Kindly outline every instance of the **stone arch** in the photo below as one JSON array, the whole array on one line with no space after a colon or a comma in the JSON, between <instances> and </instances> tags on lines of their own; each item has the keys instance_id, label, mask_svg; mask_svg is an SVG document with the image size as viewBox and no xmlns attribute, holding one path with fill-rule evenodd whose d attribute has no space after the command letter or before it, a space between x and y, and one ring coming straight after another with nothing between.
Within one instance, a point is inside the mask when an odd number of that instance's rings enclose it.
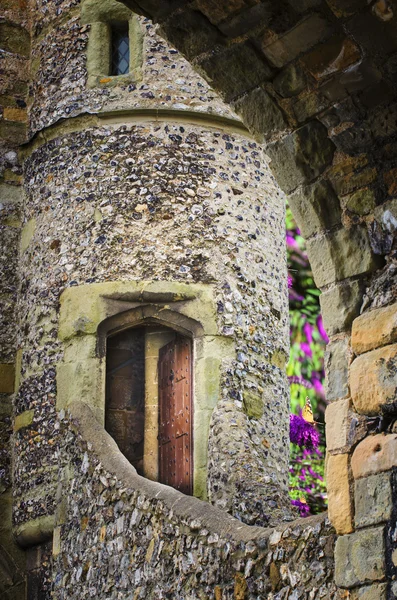
<instances>
[{"instance_id":1,"label":"stone arch","mask_svg":"<svg viewBox=\"0 0 397 600\"><path fill-rule=\"evenodd\" d=\"M397 171L395 167L397 124L397 6L395 0L377 0L367 3L340 0L237 2L199 0L194 4L170 0L161 4L148 0L123 0L126 5L160 23L164 36L186 56L241 117L250 130L265 144L273 172L281 188L289 195L294 214L308 241L308 251L317 284L323 291L321 302L325 325L331 337L327 358L329 408L327 417L329 462L328 469L330 516L340 537L336 549L336 583L347 588L368 584L362 593L386 598L386 584L375 582L388 576L383 569L369 575L364 565L354 564L347 572L345 567L357 547L384 537L383 526L391 514L391 468L396 464L391 451L385 451L385 459L375 462L369 458L379 445L368 438L360 443L367 433L367 417L385 413L389 419L396 409L389 403L397 394L396 378L390 375L386 384L381 364L394 364L397 338L386 326L396 313L396 259L393 252L397 219ZM388 496L385 514L374 517L374 507L362 502L379 471L387 472L379 484ZM390 564L393 543L376 547L380 563ZM360 528L377 525L368 533ZM371 395L365 388L370 376ZM356 460L351 468L352 451Z\"/></svg>"},{"instance_id":2,"label":"stone arch","mask_svg":"<svg viewBox=\"0 0 397 600\"><path fill-rule=\"evenodd\" d=\"M98 353L100 357L103 357L106 351L105 343L106 337L124 330L147 324L156 324L168 327L188 337L197 338L205 334L202 324L193 318L171 309L163 307L160 308L153 304L148 304L124 311L107 318L100 323L98 327Z\"/></svg>"},{"instance_id":3,"label":"stone arch","mask_svg":"<svg viewBox=\"0 0 397 600\"><path fill-rule=\"evenodd\" d=\"M386 253L390 235L381 210L374 213L375 206L395 194L392 148L388 144L396 131L396 86L393 78L396 71L396 8L392 2L377 1L365 6L358 2L325 1L307 2L214 2L201 0L193 6L185 2L166 2L159 5L151 0L124 0L124 5L160 23L163 35L184 54L241 117L250 130L265 143L272 169L281 188L292 197L293 210L300 224L306 224L306 237L310 237L308 248L318 286L327 289L336 283L337 287L329 297L322 310L332 313L335 307L347 303L349 316L357 315L357 289L361 297L366 277L383 264L381 256ZM361 284L345 281L352 277ZM349 323L336 325L343 330Z\"/></svg>"}]
</instances>

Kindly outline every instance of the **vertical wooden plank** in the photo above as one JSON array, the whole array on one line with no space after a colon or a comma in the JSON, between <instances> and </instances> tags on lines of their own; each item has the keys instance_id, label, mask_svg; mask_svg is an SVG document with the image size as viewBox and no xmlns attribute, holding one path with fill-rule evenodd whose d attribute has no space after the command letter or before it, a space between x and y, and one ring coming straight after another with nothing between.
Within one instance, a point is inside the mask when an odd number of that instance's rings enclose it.
<instances>
[{"instance_id":1,"label":"vertical wooden plank","mask_svg":"<svg viewBox=\"0 0 397 600\"><path fill-rule=\"evenodd\" d=\"M192 425L191 420L192 408L191 377L191 342L187 337L176 336L175 340L160 349L159 363L159 480L187 494L192 494Z\"/></svg>"}]
</instances>

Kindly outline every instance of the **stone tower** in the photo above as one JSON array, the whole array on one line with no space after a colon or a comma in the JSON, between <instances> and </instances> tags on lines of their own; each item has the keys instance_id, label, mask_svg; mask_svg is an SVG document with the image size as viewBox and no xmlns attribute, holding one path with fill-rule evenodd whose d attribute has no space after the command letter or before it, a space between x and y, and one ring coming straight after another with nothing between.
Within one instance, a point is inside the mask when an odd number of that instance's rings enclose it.
<instances>
[{"instance_id":1,"label":"stone tower","mask_svg":"<svg viewBox=\"0 0 397 600\"><path fill-rule=\"evenodd\" d=\"M120 465L126 455L144 478L179 486L162 471L161 461L183 461L189 483L179 489L221 508L248 524L267 525L290 519L287 491L288 437L288 396L284 368L288 353L287 284L284 239L284 198L272 178L263 151L239 120L177 51L167 45L149 21L134 14L114 0L38 3L31 5L31 56L28 97L28 131L20 153L23 164L22 189L10 183L3 194L21 194L20 215L22 226L17 270L19 283L10 358L16 349L13 454L13 530L20 545L39 547L52 537L54 526L59 543L66 497L78 504L81 489L69 488L77 460L68 446L70 407L89 412L79 420L92 421L115 438ZM161 403L172 401L159 388L160 350L177 338L190 347L187 382L190 390L190 417L186 431L179 432L179 420L170 438L190 439L187 454L169 454L161 445ZM124 74L117 74L117 35L129 45L129 70ZM168 390L178 390L178 369ZM128 371L125 363L133 364L135 371Z\"/></svg>"}]
</instances>

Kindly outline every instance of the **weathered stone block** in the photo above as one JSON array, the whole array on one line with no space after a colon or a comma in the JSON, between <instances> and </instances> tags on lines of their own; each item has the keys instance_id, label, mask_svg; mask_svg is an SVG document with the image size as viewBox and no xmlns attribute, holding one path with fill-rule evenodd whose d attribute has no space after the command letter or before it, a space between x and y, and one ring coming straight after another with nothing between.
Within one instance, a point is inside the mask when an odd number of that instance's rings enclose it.
<instances>
[{"instance_id":1,"label":"weathered stone block","mask_svg":"<svg viewBox=\"0 0 397 600\"><path fill-rule=\"evenodd\" d=\"M312 268L316 285L320 288L331 283L345 279L352 276L369 272L375 268L376 264L371 249L368 234L365 228L357 227L349 230L345 229L341 229L331 234L320 236L308 241L307 246L308 255Z\"/></svg>"},{"instance_id":2,"label":"weathered stone block","mask_svg":"<svg viewBox=\"0 0 397 600\"><path fill-rule=\"evenodd\" d=\"M269 44L262 46L262 50L269 61L277 67L281 67L291 61L303 52L311 48L317 43L323 40L331 30L330 24L321 16L317 14L313 14L306 17L292 29L285 34L279 39Z\"/></svg>"},{"instance_id":3,"label":"weathered stone block","mask_svg":"<svg viewBox=\"0 0 397 600\"><path fill-rule=\"evenodd\" d=\"M30 48L30 34L24 29L14 24L4 22L0 24L0 37L2 45L2 49L8 52L21 54L23 56L28 56Z\"/></svg>"},{"instance_id":4,"label":"weathered stone block","mask_svg":"<svg viewBox=\"0 0 397 600\"><path fill-rule=\"evenodd\" d=\"M26 250L30 243L34 235L36 227L36 219L32 218L27 222L23 228L21 233L20 244L20 249L22 254Z\"/></svg>"},{"instance_id":5,"label":"weathered stone block","mask_svg":"<svg viewBox=\"0 0 397 600\"><path fill-rule=\"evenodd\" d=\"M0 201L8 203L8 202L12 202L19 203L22 199L22 188L18 186L1 183L0 186Z\"/></svg>"},{"instance_id":6,"label":"weathered stone block","mask_svg":"<svg viewBox=\"0 0 397 600\"><path fill-rule=\"evenodd\" d=\"M376 204L375 199L375 195L373 191L367 188L365 188L356 191L349 195L343 198L343 204L346 209L356 214L363 215L369 214L375 207Z\"/></svg>"},{"instance_id":7,"label":"weathered stone block","mask_svg":"<svg viewBox=\"0 0 397 600\"><path fill-rule=\"evenodd\" d=\"M192 59L223 41L223 37L217 29L198 11L189 9L182 12L177 19L170 18L167 23L162 25L164 31L164 35L170 43L178 47L179 51L183 53L188 59ZM160 5L156 0L157 11Z\"/></svg>"},{"instance_id":8,"label":"weathered stone block","mask_svg":"<svg viewBox=\"0 0 397 600\"><path fill-rule=\"evenodd\" d=\"M346 534L353 532L353 519L352 502L350 494L349 473L349 454L329 455L327 463L328 505L328 514L331 522L338 534Z\"/></svg>"},{"instance_id":9,"label":"weathered stone block","mask_svg":"<svg viewBox=\"0 0 397 600\"><path fill-rule=\"evenodd\" d=\"M335 581L338 586L342 587L349 588L374 581L381 580L385 574L384 544L383 527L369 529L361 531L348 535L339 537L336 543L335 552Z\"/></svg>"},{"instance_id":10,"label":"weathered stone block","mask_svg":"<svg viewBox=\"0 0 397 600\"><path fill-rule=\"evenodd\" d=\"M102 0L99 2L95 0L87 1L87 0L81 4L81 20L84 24L96 22L108 23L109 19L109 14L111 14L111 18L117 21L128 21L131 16L131 12L126 6L121 3L116 4L110 0Z\"/></svg>"},{"instance_id":11,"label":"weathered stone block","mask_svg":"<svg viewBox=\"0 0 397 600\"><path fill-rule=\"evenodd\" d=\"M397 168L393 168L386 173L384 175L384 180L386 184L388 191L389 195L393 195L397 194Z\"/></svg>"},{"instance_id":12,"label":"weathered stone block","mask_svg":"<svg viewBox=\"0 0 397 600\"><path fill-rule=\"evenodd\" d=\"M303 57L302 62L309 72L317 79L330 75L335 72L341 71L345 69L350 65L356 62L360 59L360 51L357 45L349 38L338 35L331 37L329 40L308 54Z\"/></svg>"},{"instance_id":13,"label":"weathered stone block","mask_svg":"<svg viewBox=\"0 0 397 600\"><path fill-rule=\"evenodd\" d=\"M342 340L338 340L329 344L325 354L326 382L326 396L329 401L345 398L349 395L348 376L348 367L350 360L351 353L348 338Z\"/></svg>"},{"instance_id":14,"label":"weathered stone block","mask_svg":"<svg viewBox=\"0 0 397 600\"><path fill-rule=\"evenodd\" d=\"M381 224L382 228L390 232L390 233L394 233L397 229L397 198L388 201L381 205L375 208L374 213L374 218Z\"/></svg>"},{"instance_id":15,"label":"weathered stone block","mask_svg":"<svg viewBox=\"0 0 397 600\"><path fill-rule=\"evenodd\" d=\"M272 71L265 61L260 59L252 46L245 44L234 45L227 50L214 54L200 62L200 66L203 70L207 79L211 81L216 81L217 90L223 95L226 100L232 99L241 95L264 82L272 76Z\"/></svg>"},{"instance_id":16,"label":"weathered stone block","mask_svg":"<svg viewBox=\"0 0 397 600\"><path fill-rule=\"evenodd\" d=\"M328 107L330 103L329 99L324 96L316 91L314 92L302 95L300 97L296 102L293 107L294 114L298 122L302 123L313 117L319 113L324 111Z\"/></svg>"},{"instance_id":17,"label":"weathered stone block","mask_svg":"<svg viewBox=\"0 0 397 600\"><path fill-rule=\"evenodd\" d=\"M304 186L289 196L288 202L303 236L307 239L316 233L324 229L329 229L340 223L341 215L339 200L332 188L326 181L320 181L308 186Z\"/></svg>"},{"instance_id":18,"label":"weathered stone block","mask_svg":"<svg viewBox=\"0 0 397 600\"><path fill-rule=\"evenodd\" d=\"M346 195L372 183L377 179L377 172L376 168L367 168L359 172L352 172L346 175L332 178L332 183L338 195Z\"/></svg>"},{"instance_id":19,"label":"weathered stone block","mask_svg":"<svg viewBox=\"0 0 397 600\"><path fill-rule=\"evenodd\" d=\"M324 326L329 336L334 335L339 332L348 330L354 318L359 314L362 298L364 286L362 281L357 280L351 281L347 280L334 286L321 294L320 298L320 302Z\"/></svg>"},{"instance_id":20,"label":"weathered stone block","mask_svg":"<svg viewBox=\"0 0 397 600\"><path fill-rule=\"evenodd\" d=\"M333 143L328 137L327 129L318 121L313 120L297 130L278 141L267 146L267 153L272 162L271 167L274 172L280 186L285 192L291 192L300 184L309 182L320 175L332 160L335 148Z\"/></svg>"},{"instance_id":21,"label":"weathered stone block","mask_svg":"<svg viewBox=\"0 0 397 600\"><path fill-rule=\"evenodd\" d=\"M27 110L25 109L10 107L6 107L3 112L3 116L5 120L21 122L25 122L27 119Z\"/></svg>"},{"instance_id":22,"label":"weathered stone block","mask_svg":"<svg viewBox=\"0 0 397 600\"><path fill-rule=\"evenodd\" d=\"M377 52L381 53L385 57L395 51L397 47L397 26L395 18L388 22L385 22L378 18L369 10L363 11L353 19L349 20L347 27L361 47L363 47L368 55Z\"/></svg>"},{"instance_id":23,"label":"weathered stone block","mask_svg":"<svg viewBox=\"0 0 397 600\"><path fill-rule=\"evenodd\" d=\"M359 414L376 415L379 411L382 405L394 402L397 398L397 344L393 344L364 354L356 358L351 365L350 374L350 383L352 400L356 410Z\"/></svg>"},{"instance_id":24,"label":"weathered stone block","mask_svg":"<svg viewBox=\"0 0 397 600\"><path fill-rule=\"evenodd\" d=\"M356 448L353 454L351 465L354 478L357 479L382 472L390 470L397 465L397 434L377 434L365 438Z\"/></svg>"},{"instance_id":25,"label":"weathered stone block","mask_svg":"<svg viewBox=\"0 0 397 600\"><path fill-rule=\"evenodd\" d=\"M207 16L209 20L215 24L228 18L232 15L245 9L245 10L252 5L259 3L259 0L224 0L220 1L216 0L197 0L196 4L200 11Z\"/></svg>"},{"instance_id":26,"label":"weathered stone block","mask_svg":"<svg viewBox=\"0 0 397 600\"><path fill-rule=\"evenodd\" d=\"M386 600L387 584L382 582L381 584L377 584L363 587L357 590L353 590L350 597L351 600Z\"/></svg>"},{"instance_id":27,"label":"weathered stone block","mask_svg":"<svg viewBox=\"0 0 397 600\"><path fill-rule=\"evenodd\" d=\"M284 128L285 122L282 112L270 95L264 89L260 88L251 92L235 103L234 107L237 113L241 115L245 123L252 132L262 134L265 138L278 131Z\"/></svg>"},{"instance_id":28,"label":"weathered stone block","mask_svg":"<svg viewBox=\"0 0 397 600\"><path fill-rule=\"evenodd\" d=\"M371 525L375 525L388 520L391 516L392 506L392 494L390 478L389 472L382 473L359 479L355 482L355 525L358 527L363 527Z\"/></svg>"},{"instance_id":29,"label":"weathered stone block","mask_svg":"<svg viewBox=\"0 0 397 600\"><path fill-rule=\"evenodd\" d=\"M267 2L263 3L258 0L248 0L247 4L251 5L243 10L233 14L227 19L217 23L217 27L227 38L237 38L258 29L262 23L265 28L269 23L269 17L271 18L272 7ZM214 23L213 16L216 11L216 9L210 13L209 19ZM207 0L202 1L202 5L208 4ZM219 3L214 0L214 8L215 4L219 8ZM224 3L225 6L234 3L228 3L227 0Z\"/></svg>"},{"instance_id":30,"label":"weathered stone block","mask_svg":"<svg viewBox=\"0 0 397 600\"><path fill-rule=\"evenodd\" d=\"M276 92L285 98L292 97L300 93L305 87L307 83L307 79L302 69L297 64L291 64L284 68L273 81L273 86Z\"/></svg>"},{"instance_id":31,"label":"weathered stone block","mask_svg":"<svg viewBox=\"0 0 397 600\"><path fill-rule=\"evenodd\" d=\"M352 66L341 74L339 80L340 82L351 95L365 89L372 85L376 85L382 78L381 72L370 59L364 59Z\"/></svg>"},{"instance_id":32,"label":"weathered stone block","mask_svg":"<svg viewBox=\"0 0 397 600\"><path fill-rule=\"evenodd\" d=\"M397 341L397 303L388 306L376 309L361 315L354 320L352 330L352 348L355 354L360 354L392 343Z\"/></svg>"},{"instance_id":33,"label":"weathered stone block","mask_svg":"<svg viewBox=\"0 0 397 600\"><path fill-rule=\"evenodd\" d=\"M327 4L329 5L331 9L337 17L344 17L349 16L362 9L362 4L361 0L327 0Z\"/></svg>"},{"instance_id":34,"label":"weathered stone block","mask_svg":"<svg viewBox=\"0 0 397 600\"><path fill-rule=\"evenodd\" d=\"M343 399L328 405L325 414L326 428L327 450L330 451L340 450L347 446L348 442L349 427L350 425L349 417L350 399Z\"/></svg>"}]
</instances>

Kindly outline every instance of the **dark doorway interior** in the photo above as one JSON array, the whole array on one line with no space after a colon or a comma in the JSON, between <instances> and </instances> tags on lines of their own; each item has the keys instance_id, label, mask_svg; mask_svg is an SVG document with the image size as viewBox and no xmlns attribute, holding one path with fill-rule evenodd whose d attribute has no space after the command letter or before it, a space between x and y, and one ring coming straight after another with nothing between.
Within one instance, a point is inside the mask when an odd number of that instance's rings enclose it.
<instances>
[{"instance_id":1,"label":"dark doorway interior","mask_svg":"<svg viewBox=\"0 0 397 600\"><path fill-rule=\"evenodd\" d=\"M106 394L106 405L105 428L117 443L121 451L136 469L139 474L143 475L144 438L145 414L145 328L133 328L108 338L107 345Z\"/></svg>"}]
</instances>

